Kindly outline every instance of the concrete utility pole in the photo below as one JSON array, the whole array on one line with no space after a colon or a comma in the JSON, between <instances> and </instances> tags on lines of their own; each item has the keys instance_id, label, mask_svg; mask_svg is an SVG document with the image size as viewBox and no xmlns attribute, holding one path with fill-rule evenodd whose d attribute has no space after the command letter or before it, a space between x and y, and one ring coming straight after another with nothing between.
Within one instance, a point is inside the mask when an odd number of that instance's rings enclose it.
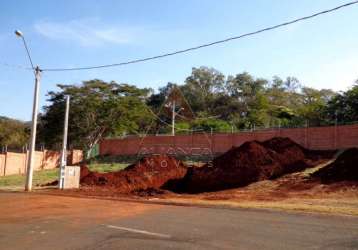
<instances>
[{"instance_id":1,"label":"concrete utility pole","mask_svg":"<svg viewBox=\"0 0 358 250\"><path fill-rule=\"evenodd\" d=\"M22 32L18 30L15 31L16 36L20 37L22 40L27 53L28 58L30 62L32 70L34 70L35 80L35 84L34 97L32 115L32 121L30 141L30 145L27 162L27 168L26 170L27 174L25 187L25 191L31 191L32 187L33 169L36 140L37 125L38 107L39 91L40 85L41 71L39 67L38 66L34 67L32 60L26 41Z\"/></svg>"},{"instance_id":2,"label":"concrete utility pole","mask_svg":"<svg viewBox=\"0 0 358 250\"><path fill-rule=\"evenodd\" d=\"M66 98L66 106L64 122L64 126L63 143L62 153L61 158L59 182L59 189L63 189L64 187L65 168L67 164L67 147L68 127L69 110L70 102L70 96L67 95Z\"/></svg>"},{"instance_id":3,"label":"concrete utility pole","mask_svg":"<svg viewBox=\"0 0 358 250\"><path fill-rule=\"evenodd\" d=\"M184 111L184 108L180 108L176 113L176 104L175 100L173 100L172 105L172 136L175 136L175 121L176 115L178 115L183 109Z\"/></svg>"},{"instance_id":4,"label":"concrete utility pole","mask_svg":"<svg viewBox=\"0 0 358 250\"><path fill-rule=\"evenodd\" d=\"M27 176L26 180L25 191L31 191L32 189L33 169L35 150L36 142L37 124L39 93L40 83L41 71L38 66L36 66L35 71L35 82L34 99L33 103L32 120L31 134L30 141L30 146L28 155L27 166Z\"/></svg>"}]
</instances>

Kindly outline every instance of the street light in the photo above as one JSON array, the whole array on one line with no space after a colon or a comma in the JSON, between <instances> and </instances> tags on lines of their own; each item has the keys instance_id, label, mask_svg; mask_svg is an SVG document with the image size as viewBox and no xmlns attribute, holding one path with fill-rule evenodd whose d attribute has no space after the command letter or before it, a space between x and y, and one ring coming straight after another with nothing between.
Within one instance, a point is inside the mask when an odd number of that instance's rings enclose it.
<instances>
[{"instance_id":1,"label":"street light","mask_svg":"<svg viewBox=\"0 0 358 250\"><path fill-rule=\"evenodd\" d=\"M20 37L22 40L27 53L27 55L31 64L32 69L35 70L30 54L28 47L23 34L21 31L17 30L15 30L15 32L16 36Z\"/></svg>"},{"instance_id":2,"label":"street light","mask_svg":"<svg viewBox=\"0 0 358 250\"><path fill-rule=\"evenodd\" d=\"M32 187L33 169L36 140L37 121L38 109L39 90L41 71L39 67L38 66L34 67L27 44L26 43L24 36L22 32L16 29L15 33L18 37L22 38L23 43L27 53L27 55L31 64L31 68L33 69L35 76L35 83L34 96L32 116L32 123L31 130L30 145L28 157L27 162L27 166L26 170L27 174L25 188L26 191L31 191Z\"/></svg>"},{"instance_id":3,"label":"street light","mask_svg":"<svg viewBox=\"0 0 358 250\"><path fill-rule=\"evenodd\" d=\"M15 34L20 37L24 36L23 35L21 31L17 30L15 30Z\"/></svg>"}]
</instances>

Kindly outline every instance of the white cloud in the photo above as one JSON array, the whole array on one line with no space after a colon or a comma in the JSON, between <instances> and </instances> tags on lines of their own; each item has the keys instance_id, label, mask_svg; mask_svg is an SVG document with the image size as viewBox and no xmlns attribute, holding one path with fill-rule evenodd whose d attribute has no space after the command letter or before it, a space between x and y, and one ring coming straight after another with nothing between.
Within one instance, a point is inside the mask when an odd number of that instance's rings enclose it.
<instances>
[{"instance_id":1,"label":"white cloud","mask_svg":"<svg viewBox=\"0 0 358 250\"><path fill-rule=\"evenodd\" d=\"M70 42L74 42L82 46L90 47L93 46L99 46L104 45L109 43L116 44L126 44L131 42L134 38L136 32L135 28L119 27L109 26L102 23L97 19L81 19L79 20L74 20L63 22L41 21L35 23L34 27L37 32L42 35L50 39L55 40L60 40Z\"/></svg>"}]
</instances>

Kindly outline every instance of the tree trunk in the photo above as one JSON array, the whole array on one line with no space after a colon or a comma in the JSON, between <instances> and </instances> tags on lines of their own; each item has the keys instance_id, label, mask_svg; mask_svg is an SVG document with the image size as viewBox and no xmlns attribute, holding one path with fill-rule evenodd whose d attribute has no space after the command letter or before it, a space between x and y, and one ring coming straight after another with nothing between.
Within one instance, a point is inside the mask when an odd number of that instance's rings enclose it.
<instances>
[{"instance_id":1,"label":"tree trunk","mask_svg":"<svg viewBox=\"0 0 358 250\"><path fill-rule=\"evenodd\" d=\"M104 133L100 133L96 139L91 143L89 145L86 155L86 159L90 159L91 154L93 150L93 149L98 142L102 137L102 134Z\"/></svg>"},{"instance_id":2,"label":"tree trunk","mask_svg":"<svg viewBox=\"0 0 358 250\"><path fill-rule=\"evenodd\" d=\"M86 159L90 159L91 154L94 146L93 146L89 148L86 153Z\"/></svg>"}]
</instances>

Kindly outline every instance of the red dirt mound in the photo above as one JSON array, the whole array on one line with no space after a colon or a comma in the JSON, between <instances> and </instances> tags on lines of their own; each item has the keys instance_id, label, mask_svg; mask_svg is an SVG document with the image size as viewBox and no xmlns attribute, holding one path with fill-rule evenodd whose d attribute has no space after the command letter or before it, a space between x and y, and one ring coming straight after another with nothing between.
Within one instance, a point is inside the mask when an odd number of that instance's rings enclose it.
<instances>
[{"instance_id":1,"label":"red dirt mound","mask_svg":"<svg viewBox=\"0 0 358 250\"><path fill-rule=\"evenodd\" d=\"M350 148L345 151L332 163L324 167L312 174L312 176L320 178L323 183L330 183L342 181L358 181L358 148Z\"/></svg>"},{"instance_id":2,"label":"red dirt mound","mask_svg":"<svg viewBox=\"0 0 358 250\"><path fill-rule=\"evenodd\" d=\"M274 138L264 142L253 141L247 142L240 146L232 149L220 156L214 159L212 165L208 164L201 168L190 168L182 181L170 182L164 186L170 190L181 192L194 193L214 191L237 187L244 186L257 181L275 178L288 173L296 172L315 165L323 159L331 158L333 155L333 151L327 152L326 151L319 155L319 151L314 152L315 157L311 158L311 152L291 140L287 138Z\"/></svg>"},{"instance_id":3,"label":"red dirt mound","mask_svg":"<svg viewBox=\"0 0 358 250\"><path fill-rule=\"evenodd\" d=\"M86 176L91 172L87 166L88 165L82 165L80 168L80 180Z\"/></svg>"},{"instance_id":4,"label":"red dirt mound","mask_svg":"<svg viewBox=\"0 0 358 250\"><path fill-rule=\"evenodd\" d=\"M158 156L147 157L142 159L136 164L129 166L124 170L116 172L106 173L102 173L92 172L85 168L83 168L85 172L89 171L81 177L81 185L94 186L102 186L114 188L116 192L123 193L128 193L143 190L160 188L162 185L170 180L183 178L186 174L187 168L183 163L170 156L162 155L156 155Z\"/></svg>"}]
</instances>

